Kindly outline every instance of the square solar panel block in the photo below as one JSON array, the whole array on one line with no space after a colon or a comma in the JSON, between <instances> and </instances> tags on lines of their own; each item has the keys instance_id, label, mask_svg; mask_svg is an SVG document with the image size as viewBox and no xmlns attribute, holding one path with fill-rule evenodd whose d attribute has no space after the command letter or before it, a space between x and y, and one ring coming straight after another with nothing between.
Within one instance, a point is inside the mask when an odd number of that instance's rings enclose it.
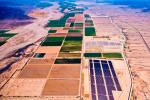
<instances>
[{"instance_id":1,"label":"square solar panel block","mask_svg":"<svg viewBox=\"0 0 150 100\"><path fill-rule=\"evenodd\" d=\"M94 67L96 68L100 68L100 63L94 63Z\"/></svg>"},{"instance_id":2,"label":"square solar panel block","mask_svg":"<svg viewBox=\"0 0 150 100\"><path fill-rule=\"evenodd\" d=\"M102 77L102 72L100 67L100 63L94 63L95 73L95 75L101 75Z\"/></svg>"},{"instance_id":3,"label":"square solar panel block","mask_svg":"<svg viewBox=\"0 0 150 100\"><path fill-rule=\"evenodd\" d=\"M101 69L95 69L95 73L96 77L97 75L102 76L102 72Z\"/></svg>"},{"instance_id":4,"label":"square solar panel block","mask_svg":"<svg viewBox=\"0 0 150 100\"><path fill-rule=\"evenodd\" d=\"M106 93L105 86L103 85L97 85L97 90L98 94L106 95Z\"/></svg>"},{"instance_id":5,"label":"square solar panel block","mask_svg":"<svg viewBox=\"0 0 150 100\"><path fill-rule=\"evenodd\" d=\"M111 74L109 70L103 70L104 74L104 76L109 77L111 77Z\"/></svg>"},{"instance_id":6,"label":"square solar panel block","mask_svg":"<svg viewBox=\"0 0 150 100\"><path fill-rule=\"evenodd\" d=\"M109 68L108 64L104 63L102 63L102 68L108 70L109 70Z\"/></svg>"},{"instance_id":7,"label":"square solar panel block","mask_svg":"<svg viewBox=\"0 0 150 100\"><path fill-rule=\"evenodd\" d=\"M113 86L114 85L113 81L111 77L105 77L106 85L109 86Z\"/></svg>"},{"instance_id":8,"label":"square solar panel block","mask_svg":"<svg viewBox=\"0 0 150 100\"><path fill-rule=\"evenodd\" d=\"M97 85L104 85L104 81L102 76L96 76L96 81Z\"/></svg>"}]
</instances>

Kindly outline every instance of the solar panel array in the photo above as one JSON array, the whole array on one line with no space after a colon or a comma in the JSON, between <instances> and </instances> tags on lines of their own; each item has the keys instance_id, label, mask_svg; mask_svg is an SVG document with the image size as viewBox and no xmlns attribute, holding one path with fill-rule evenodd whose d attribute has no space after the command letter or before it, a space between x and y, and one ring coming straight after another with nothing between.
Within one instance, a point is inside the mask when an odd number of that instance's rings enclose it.
<instances>
[{"instance_id":1,"label":"solar panel array","mask_svg":"<svg viewBox=\"0 0 150 100\"><path fill-rule=\"evenodd\" d=\"M112 63L111 61L103 60L90 60L90 72L91 88L92 100L114 100L113 93L112 95L112 90L113 90L121 91L121 88L117 77Z\"/></svg>"}]
</instances>

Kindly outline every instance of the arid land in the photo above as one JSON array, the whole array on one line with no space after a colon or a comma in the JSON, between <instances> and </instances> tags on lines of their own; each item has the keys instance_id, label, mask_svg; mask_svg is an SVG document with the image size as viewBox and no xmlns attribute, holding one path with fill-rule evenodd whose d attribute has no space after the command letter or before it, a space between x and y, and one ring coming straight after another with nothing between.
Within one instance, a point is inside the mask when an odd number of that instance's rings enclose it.
<instances>
[{"instance_id":1,"label":"arid land","mask_svg":"<svg viewBox=\"0 0 150 100\"><path fill-rule=\"evenodd\" d=\"M32 99L39 100L43 99L62 100L78 100L82 99L89 100L93 99L92 80L90 79L91 75L91 59L94 65L96 60L107 62L107 65L111 60L121 88L118 92L117 87L114 85L116 90L112 90L109 96L109 89L106 89L106 95L98 95L97 91L94 95L96 98L98 100L99 96L107 99L108 100L119 100L117 99L126 100L129 98L132 100L150 100L150 67L149 69L150 63L149 61L150 57L150 41L149 39L150 35L149 31L150 27L150 14L147 12L143 12L139 9L132 9L125 6L120 6L105 4L97 4L93 2L89 3L85 2L75 2L78 4L83 7L88 7L83 14L77 14L73 17L69 17L64 27L45 27L49 20L56 20L61 18L64 14L58 10L59 6L56 2L53 6L43 9L37 9L32 11L29 15L34 18L30 24L24 26L20 26L10 31L12 33L18 33L14 37L10 38L5 44L0 47L0 69L7 68L7 70L0 73L0 94L2 99L7 100L19 100L17 99L25 100ZM83 37L83 41L79 41L74 44L70 40L70 45L67 41L63 40L62 44L58 46L45 46L41 45L42 41L46 41L44 40L51 37L71 37ZM85 36L85 27L94 27L96 31L96 35L90 36ZM117 56L108 58L103 54L107 53L118 53L122 55L121 59ZM64 61L64 62L69 64L60 64L63 62L60 60L65 60L68 59L76 59L77 61L78 64L70 64L70 62ZM102 55L102 57L85 57L85 53L94 53ZM91 21L93 21L94 25L87 23L85 25L85 14L91 16L86 19ZM73 21L76 23L80 23L81 26L76 26L72 28L71 23ZM44 53L44 58L36 58L34 54L43 54ZM106 80L104 79L105 75L104 71L102 71L103 78L105 81L105 88L108 88ZM78 32L68 33L69 31L75 29L82 29ZM56 33L48 34L48 30L56 30ZM72 45L78 45L78 47L74 48L73 47L74 51L70 51ZM64 12L70 12L67 8ZM94 81L96 76L94 71ZM114 77L111 70L111 76ZM82 62L78 62L79 58ZM95 88L98 89L98 84ZM116 81L112 78L114 83ZM82 27L81 22L83 25ZM110 70L110 64L109 67Z\"/></svg>"}]
</instances>

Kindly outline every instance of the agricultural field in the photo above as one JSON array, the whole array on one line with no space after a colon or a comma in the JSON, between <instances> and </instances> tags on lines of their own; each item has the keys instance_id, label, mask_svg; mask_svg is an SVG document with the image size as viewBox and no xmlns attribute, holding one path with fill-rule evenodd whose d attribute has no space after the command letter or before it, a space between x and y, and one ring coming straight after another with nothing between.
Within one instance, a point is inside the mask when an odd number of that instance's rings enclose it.
<instances>
[{"instance_id":1,"label":"agricultural field","mask_svg":"<svg viewBox=\"0 0 150 100\"><path fill-rule=\"evenodd\" d=\"M120 53L103 53L103 55L102 53L103 57L108 58L123 58L122 54Z\"/></svg>"},{"instance_id":2,"label":"agricultural field","mask_svg":"<svg viewBox=\"0 0 150 100\"><path fill-rule=\"evenodd\" d=\"M11 97L19 100L21 96L22 97L26 99L37 99L60 100L97 100L101 99L108 100L114 100L115 97L126 96L128 91L128 87L129 75L126 75L128 72L126 65L123 58L124 57L122 51L110 51L117 48L121 45L120 41L117 37L113 38L101 37L97 36L97 28L95 23L95 19L100 16L96 16L94 20L94 18L90 12L83 12L86 10L90 10L83 6L73 3L74 2L60 1L62 2L57 2L57 4L52 11L55 14L60 13L61 16L57 19L53 18L48 18L47 23L43 25L44 29L43 32L46 32L45 36L33 44L37 49L30 48L32 53L29 57L28 50L24 54L26 62L15 72L10 80L4 86L2 90L0 95L6 97ZM7 42L8 39L16 35L16 33L9 33L9 30L0 30L0 46ZM55 4L40 3L42 4L35 5L44 10L45 7L53 7ZM106 48L109 52L104 51ZM37 26L39 27L39 22Z\"/></svg>"},{"instance_id":3,"label":"agricultural field","mask_svg":"<svg viewBox=\"0 0 150 100\"><path fill-rule=\"evenodd\" d=\"M96 36L96 31L94 27L85 27L85 36Z\"/></svg>"},{"instance_id":4,"label":"agricultural field","mask_svg":"<svg viewBox=\"0 0 150 100\"><path fill-rule=\"evenodd\" d=\"M44 42L41 43L41 46L61 46L64 39L64 37L47 37Z\"/></svg>"}]
</instances>

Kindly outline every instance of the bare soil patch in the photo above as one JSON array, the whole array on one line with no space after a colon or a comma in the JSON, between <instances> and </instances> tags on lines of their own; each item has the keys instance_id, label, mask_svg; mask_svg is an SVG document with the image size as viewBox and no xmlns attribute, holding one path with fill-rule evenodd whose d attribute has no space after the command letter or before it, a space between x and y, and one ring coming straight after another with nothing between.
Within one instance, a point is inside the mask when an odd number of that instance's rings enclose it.
<instances>
[{"instance_id":1,"label":"bare soil patch","mask_svg":"<svg viewBox=\"0 0 150 100\"><path fill-rule=\"evenodd\" d=\"M53 67L51 71L51 73L49 77L52 78L80 78L80 66L82 65L78 64L56 64L54 65L53 66Z\"/></svg>"},{"instance_id":2,"label":"bare soil patch","mask_svg":"<svg viewBox=\"0 0 150 100\"><path fill-rule=\"evenodd\" d=\"M60 96L64 96L68 95L69 97L69 95L73 96L77 96L79 92L79 80L57 80L49 79L46 84L44 88L44 90L42 94L45 95L49 95Z\"/></svg>"},{"instance_id":3,"label":"bare soil patch","mask_svg":"<svg viewBox=\"0 0 150 100\"><path fill-rule=\"evenodd\" d=\"M46 78L48 74L51 67L51 65L27 65L20 74L19 77L20 78Z\"/></svg>"}]
</instances>

